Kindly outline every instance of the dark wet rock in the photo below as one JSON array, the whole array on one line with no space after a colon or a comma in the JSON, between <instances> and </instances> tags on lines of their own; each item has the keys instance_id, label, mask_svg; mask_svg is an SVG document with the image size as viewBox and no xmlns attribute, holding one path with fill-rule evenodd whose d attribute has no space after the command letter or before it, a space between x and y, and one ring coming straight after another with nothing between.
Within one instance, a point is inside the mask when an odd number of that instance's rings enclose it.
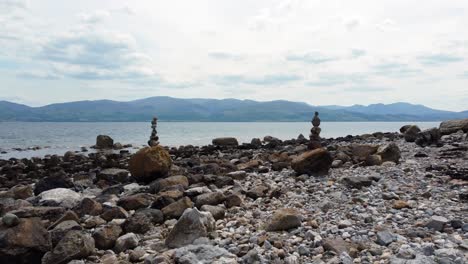
<instances>
[{"instance_id":1,"label":"dark wet rock","mask_svg":"<svg viewBox=\"0 0 468 264\"><path fill-rule=\"evenodd\" d=\"M330 154L327 150L323 148L319 148L311 151L306 152L297 157L292 161L291 166L294 171L298 174L319 175L327 175L330 168L333 160Z\"/></svg>"},{"instance_id":2,"label":"dark wet rock","mask_svg":"<svg viewBox=\"0 0 468 264\"><path fill-rule=\"evenodd\" d=\"M122 183L127 181L130 174L128 170L116 168L108 168L110 169L105 169L101 171L97 174L97 179L99 180L103 180L114 183L118 183L116 182Z\"/></svg>"},{"instance_id":3,"label":"dark wet rock","mask_svg":"<svg viewBox=\"0 0 468 264\"><path fill-rule=\"evenodd\" d=\"M72 260L86 258L94 252L95 248L95 244L94 240L90 235L85 233L82 231L74 231L74 230L67 233L54 248L52 251L46 253L42 259L42 264L63 264L67 263Z\"/></svg>"},{"instance_id":4,"label":"dark wet rock","mask_svg":"<svg viewBox=\"0 0 468 264\"><path fill-rule=\"evenodd\" d=\"M238 146L239 144L236 138L230 137L224 137L222 138L216 138L212 140L212 144L216 146Z\"/></svg>"},{"instance_id":5,"label":"dark wet rock","mask_svg":"<svg viewBox=\"0 0 468 264\"><path fill-rule=\"evenodd\" d=\"M241 206L243 202L242 198L238 195L236 194L233 194L226 196L224 204L225 203L226 208L231 208L237 206Z\"/></svg>"},{"instance_id":6,"label":"dark wet rock","mask_svg":"<svg viewBox=\"0 0 468 264\"><path fill-rule=\"evenodd\" d=\"M122 228L118 225L114 224L110 224L110 225L103 226L96 229L92 235L95 241L96 248L105 250L108 249L112 249L115 245L116 240L117 240L122 233Z\"/></svg>"},{"instance_id":7,"label":"dark wet rock","mask_svg":"<svg viewBox=\"0 0 468 264\"><path fill-rule=\"evenodd\" d=\"M287 230L301 226L302 218L300 212L295 209L291 208L284 208L282 209L276 210L270 220L266 227L267 232L268 231L287 231Z\"/></svg>"},{"instance_id":8,"label":"dark wet rock","mask_svg":"<svg viewBox=\"0 0 468 264\"><path fill-rule=\"evenodd\" d=\"M13 227L19 224L20 220L17 216L13 214L7 213L2 218L2 222L8 227Z\"/></svg>"},{"instance_id":9,"label":"dark wet rock","mask_svg":"<svg viewBox=\"0 0 468 264\"><path fill-rule=\"evenodd\" d=\"M112 149L114 145L114 140L110 137L106 135L98 135L96 139L96 148L99 149Z\"/></svg>"},{"instance_id":10,"label":"dark wet rock","mask_svg":"<svg viewBox=\"0 0 468 264\"><path fill-rule=\"evenodd\" d=\"M468 119L461 119L459 120L450 120L442 122L439 127L440 131L442 135L446 135L458 132L459 130L463 130L464 132L468 132Z\"/></svg>"},{"instance_id":11,"label":"dark wet rock","mask_svg":"<svg viewBox=\"0 0 468 264\"><path fill-rule=\"evenodd\" d=\"M183 214L170 232L165 242L167 246L171 248L175 248L184 246L192 244L196 239L203 237L208 237L209 233L214 231L215 227L215 221L213 217L210 213L206 212L199 212L196 208L192 209L190 208L185 210Z\"/></svg>"},{"instance_id":12,"label":"dark wet rock","mask_svg":"<svg viewBox=\"0 0 468 264\"><path fill-rule=\"evenodd\" d=\"M192 208L193 204L191 200L187 197L183 197L177 201L161 209L163 213L165 218L179 218L187 208Z\"/></svg>"},{"instance_id":13,"label":"dark wet rock","mask_svg":"<svg viewBox=\"0 0 468 264\"><path fill-rule=\"evenodd\" d=\"M29 219L21 219L18 225L10 228L7 228L0 226L0 263L25 263L41 263L41 259L44 254L51 249L50 235L44 227L39 218L31 218Z\"/></svg>"},{"instance_id":14,"label":"dark wet rock","mask_svg":"<svg viewBox=\"0 0 468 264\"><path fill-rule=\"evenodd\" d=\"M257 147L261 147L262 146L262 142L261 139L257 138L254 138L252 139L250 144L253 146Z\"/></svg>"},{"instance_id":15,"label":"dark wet rock","mask_svg":"<svg viewBox=\"0 0 468 264\"><path fill-rule=\"evenodd\" d=\"M382 157L379 155L369 155L366 160L365 162L367 166L377 166L381 165L383 161L382 162Z\"/></svg>"},{"instance_id":16,"label":"dark wet rock","mask_svg":"<svg viewBox=\"0 0 468 264\"><path fill-rule=\"evenodd\" d=\"M161 178L167 176L171 168L172 164L171 158L169 154L163 147L159 146L155 146L153 147L147 147L140 150L132 156L129 162L129 169L133 177L136 181L145 183L149 183L156 179Z\"/></svg>"}]
</instances>

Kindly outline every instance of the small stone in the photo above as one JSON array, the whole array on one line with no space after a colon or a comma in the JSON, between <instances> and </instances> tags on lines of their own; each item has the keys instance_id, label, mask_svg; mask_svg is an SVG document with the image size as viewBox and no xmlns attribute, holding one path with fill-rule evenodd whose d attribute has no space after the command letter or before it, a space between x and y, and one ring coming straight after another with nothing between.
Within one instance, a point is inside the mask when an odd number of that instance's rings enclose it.
<instances>
[{"instance_id":1,"label":"small stone","mask_svg":"<svg viewBox=\"0 0 468 264\"><path fill-rule=\"evenodd\" d=\"M211 213L215 220L218 220L224 218L225 214L225 210L223 207L217 206L208 205L204 205L201 207L201 211L203 211Z\"/></svg>"},{"instance_id":2,"label":"small stone","mask_svg":"<svg viewBox=\"0 0 468 264\"><path fill-rule=\"evenodd\" d=\"M393 208L396 209L410 208L412 207L408 204L409 203L403 200L396 200L393 204Z\"/></svg>"},{"instance_id":3,"label":"small stone","mask_svg":"<svg viewBox=\"0 0 468 264\"><path fill-rule=\"evenodd\" d=\"M446 218L442 216L432 216L430 222L425 226L428 228L439 232L443 230L445 226L449 223L449 220Z\"/></svg>"},{"instance_id":4,"label":"small stone","mask_svg":"<svg viewBox=\"0 0 468 264\"><path fill-rule=\"evenodd\" d=\"M392 243L395 239L395 235L387 231L379 231L381 232L377 232L377 241L376 239L377 244L381 245L382 246L387 246Z\"/></svg>"},{"instance_id":5,"label":"small stone","mask_svg":"<svg viewBox=\"0 0 468 264\"><path fill-rule=\"evenodd\" d=\"M301 244L298 248L298 250L297 248L299 254L302 255L308 256L310 253L310 249L303 244Z\"/></svg>"},{"instance_id":6,"label":"small stone","mask_svg":"<svg viewBox=\"0 0 468 264\"><path fill-rule=\"evenodd\" d=\"M13 227L19 224L20 220L15 214L8 213L3 216L2 220L5 225L9 227Z\"/></svg>"},{"instance_id":7,"label":"small stone","mask_svg":"<svg viewBox=\"0 0 468 264\"><path fill-rule=\"evenodd\" d=\"M139 242L139 240L136 234L132 233L128 233L120 237L116 240L114 249L116 253L119 253L125 251L129 249L133 249L137 247Z\"/></svg>"},{"instance_id":8,"label":"small stone","mask_svg":"<svg viewBox=\"0 0 468 264\"><path fill-rule=\"evenodd\" d=\"M295 209L291 208L284 208L275 211L266 228L267 231L287 231L287 230L301 226L302 218L300 212Z\"/></svg>"}]
</instances>

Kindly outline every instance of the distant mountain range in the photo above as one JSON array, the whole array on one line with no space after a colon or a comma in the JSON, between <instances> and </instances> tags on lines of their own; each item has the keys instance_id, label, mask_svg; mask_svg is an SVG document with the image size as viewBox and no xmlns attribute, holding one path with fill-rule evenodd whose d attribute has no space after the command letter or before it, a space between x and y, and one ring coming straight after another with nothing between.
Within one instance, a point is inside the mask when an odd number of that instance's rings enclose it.
<instances>
[{"instance_id":1,"label":"distant mountain range","mask_svg":"<svg viewBox=\"0 0 468 264\"><path fill-rule=\"evenodd\" d=\"M72 102L46 105L41 107L33 107L0 100L0 121L42 121L63 122L68 121L72 122L147 121L156 116L163 121L292 121L310 121L315 110L320 112L320 116L323 121L437 121L451 119L468 118L468 111L460 112L443 111L429 108L425 106L406 103L382 104L343 106L313 106L305 103L280 100L265 102L261 102L250 100L226 99L221 100L213 99L182 99L160 96L125 102L106 100Z\"/></svg>"}]
</instances>

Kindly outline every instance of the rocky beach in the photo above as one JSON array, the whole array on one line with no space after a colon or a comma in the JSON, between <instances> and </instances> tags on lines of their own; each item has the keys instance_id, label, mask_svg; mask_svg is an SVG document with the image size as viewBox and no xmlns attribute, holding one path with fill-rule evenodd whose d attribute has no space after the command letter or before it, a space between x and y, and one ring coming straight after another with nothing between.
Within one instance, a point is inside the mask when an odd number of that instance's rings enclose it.
<instances>
[{"instance_id":1,"label":"rocky beach","mask_svg":"<svg viewBox=\"0 0 468 264\"><path fill-rule=\"evenodd\" d=\"M96 144L97 152L69 151L62 156L52 155L39 158L0 160L0 263L82 264L87 263L168 263L315 263L392 263L397 264L468 263L468 119L442 122L440 127L422 131L411 123L397 132L383 132L330 139L320 138L320 121L314 119L310 139L300 135L296 139L282 140L269 136L254 139L249 143L239 144L236 138L216 138L211 145L164 148L164 139L157 136L155 119L152 125L153 130L147 147L133 154L123 145L116 145L110 137L98 136Z\"/></svg>"}]
</instances>

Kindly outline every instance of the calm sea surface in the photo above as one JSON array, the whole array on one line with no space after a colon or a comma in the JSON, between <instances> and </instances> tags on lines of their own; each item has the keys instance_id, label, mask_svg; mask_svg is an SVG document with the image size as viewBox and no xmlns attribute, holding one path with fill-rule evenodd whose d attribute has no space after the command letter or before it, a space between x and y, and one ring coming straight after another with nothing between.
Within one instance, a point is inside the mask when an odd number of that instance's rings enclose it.
<instances>
[{"instance_id":1,"label":"calm sea surface","mask_svg":"<svg viewBox=\"0 0 468 264\"><path fill-rule=\"evenodd\" d=\"M63 154L69 150L78 150L83 146L88 147L94 145L97 135L104 134L111 136L115 142L137 146L146 144L151 131L149 122L64 123L54 123L44 122L40 123L28 122L0 122L0 150L7 151L7 154L0 154L0 158L42 156L48 154ZM212 122L161 122L157 125L161 144L169 146L191 145L203 145L210 144L213 138L229 136L235 137L241 142L248 142L255 137L263 138L264 136L269 135L283 139L297 138L300 133L307 137L311 127L310 122L232 122L228 123ZM397 132L401 126L409 123L416 124L422 129L434 127L438 127L439 122L321 122L322 137L337 137L349 135L357 135L375 132ZM39 145L40 150L17 151L12 148L25 149Z\"/></svg>"}]
</instances>

